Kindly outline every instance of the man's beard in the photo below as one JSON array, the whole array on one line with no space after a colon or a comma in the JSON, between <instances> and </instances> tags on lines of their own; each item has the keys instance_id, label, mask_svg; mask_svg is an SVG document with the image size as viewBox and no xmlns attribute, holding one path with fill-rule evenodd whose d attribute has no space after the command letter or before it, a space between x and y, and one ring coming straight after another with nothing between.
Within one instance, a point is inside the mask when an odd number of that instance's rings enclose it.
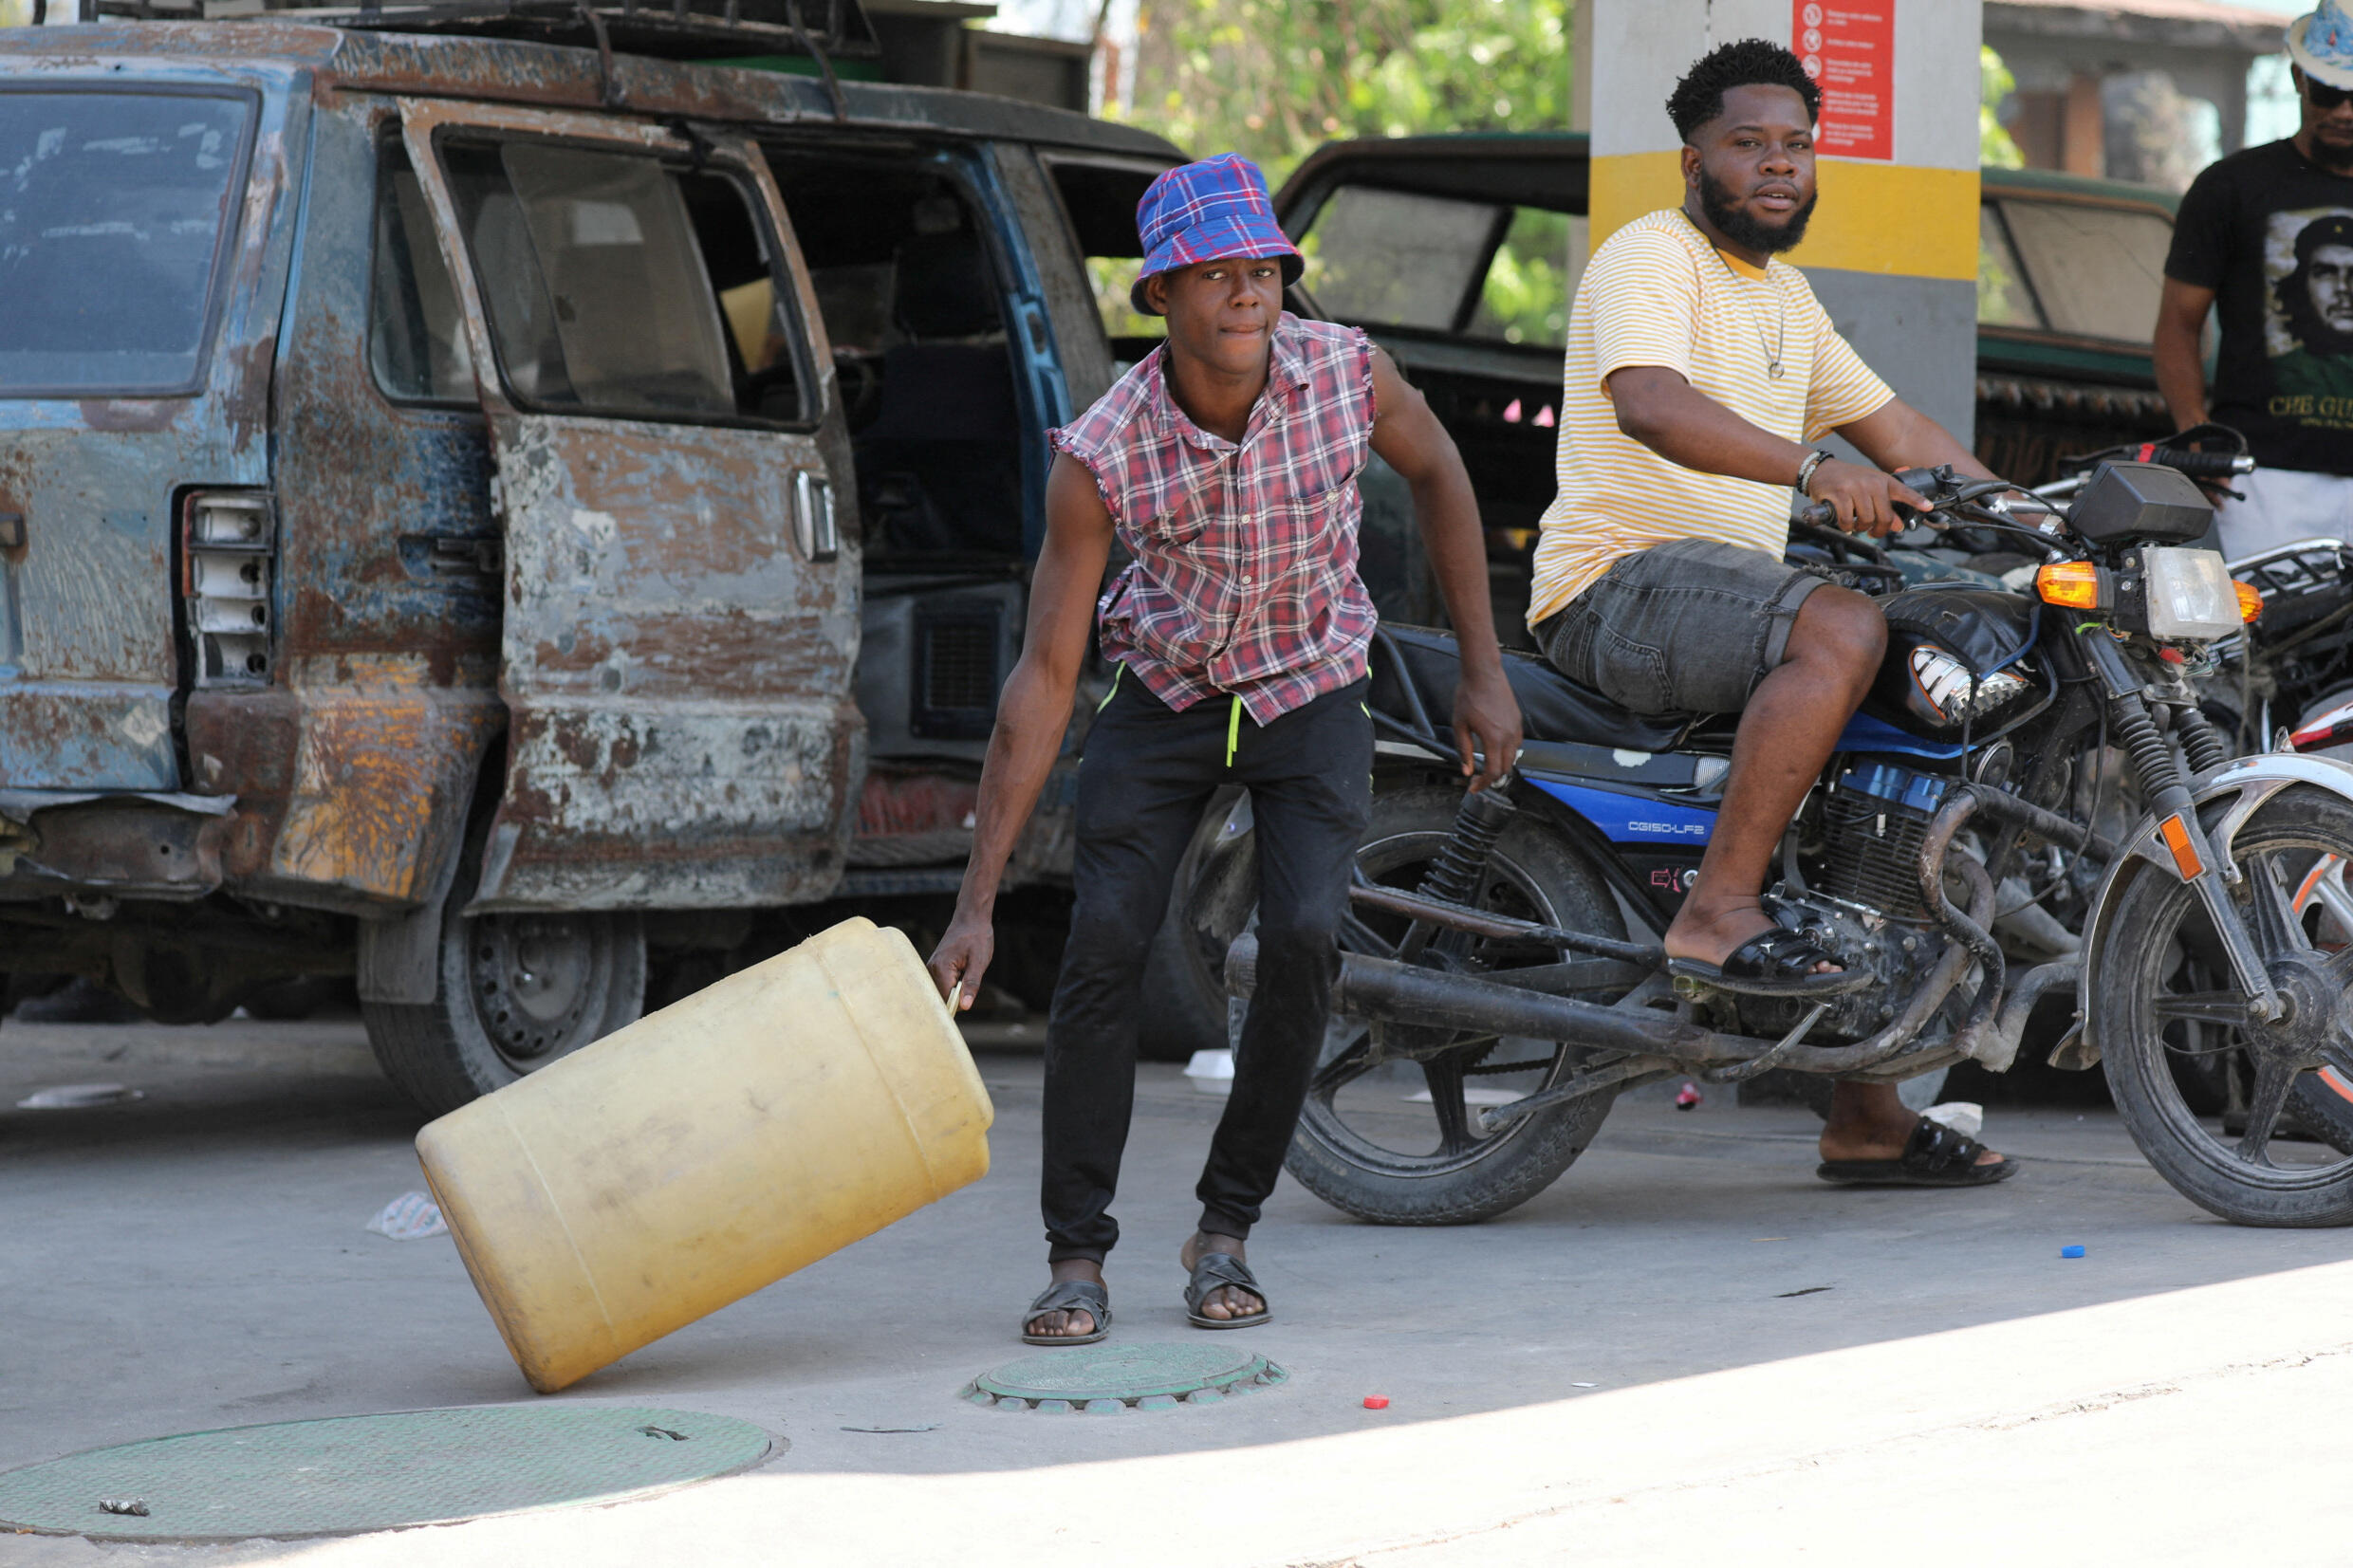
<instances>
[{"instance_id":1,"label":"man's beard","mask_svg":"<svg viewBox=\"0 0 2353 1568\"><path fill-rule=\"evenodd\" d=\"M2342 173L2353 171L2353 143L2334 145L2323 140L2316 132L2309 139L2311 161L2333 172Z\"/></svg>"},{"instance_id":2,"label":"man's beard","mask_svg":"<svg viewBox=\"0 0 2353 1568\"><path fill-rule=\"evenodd\" d=\"M1701 169L1699 193L1702 211L1718 231L1738 248L1767 254L1783 252L1795 248L1802 241L1811 214L1819 198L1819 191L1793 212L1787 221L1779 226L1769 225L1735 205L1730 190Z\"/></svg>"}]
</instances>

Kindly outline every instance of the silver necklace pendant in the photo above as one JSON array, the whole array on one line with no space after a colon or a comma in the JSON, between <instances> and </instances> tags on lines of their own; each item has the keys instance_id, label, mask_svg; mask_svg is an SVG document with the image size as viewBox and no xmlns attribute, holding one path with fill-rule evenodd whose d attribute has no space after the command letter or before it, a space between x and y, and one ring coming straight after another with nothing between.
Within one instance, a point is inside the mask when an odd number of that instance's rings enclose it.
<instances>
[{"instance_id":1,"label":"silver necklace pendant","mask_svg":"<svg viewBox=\"0 0 2353 1568\"><path fill-rule=\"evenodd\" d=\"M1769 362L1769 378L1777 380L1783 378L1783 365L1777 359Z\"/></svg>"}]
</instances>

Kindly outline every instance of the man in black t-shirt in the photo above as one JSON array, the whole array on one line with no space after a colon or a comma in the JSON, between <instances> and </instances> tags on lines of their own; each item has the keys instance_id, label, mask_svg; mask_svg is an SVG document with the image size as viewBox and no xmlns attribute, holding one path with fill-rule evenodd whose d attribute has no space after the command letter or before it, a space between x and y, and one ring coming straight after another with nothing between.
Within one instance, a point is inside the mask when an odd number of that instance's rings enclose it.
<instances>
[{"instance_id":1,"label":"man in black t-shirt","mask_svg":"<svg viewBox=\"0 0 2353 1568\"><path fill-rule=\"evenodd\" d=\"M2178 427L2216 420L2245 432L2261 469L2237 484L2247 499L2223 501L2216 520L2222 546L2233 558L2320 534L2353 541L2353 22L2341 0L2323 0L2316 11L2292 23L2286 38L2301 105L2301 125L2294 137L2228 156L2201 173L2182 200L2168 258L2154 346L2157 381ZM2203 376L2200 338L2209 312L2219 304L2219 349L2211 403Z\"/></svg>"}]
</instances>

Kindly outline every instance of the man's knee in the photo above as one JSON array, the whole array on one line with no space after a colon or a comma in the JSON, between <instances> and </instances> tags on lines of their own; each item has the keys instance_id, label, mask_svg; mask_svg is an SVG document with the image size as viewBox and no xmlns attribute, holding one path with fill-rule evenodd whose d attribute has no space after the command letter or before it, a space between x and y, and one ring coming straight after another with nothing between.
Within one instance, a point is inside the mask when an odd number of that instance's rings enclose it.
<instances>
[{"instance_id":1,"label":"man's knee","mask_svg":"<svg viewBox=\"0 0 2353 1568\"><path fill-rule=\"evenodd\" d=\"M1160 923L1161 909L1147 912L1110 901L1083 902L1073 911L1069 932L1062 956L1061 969L1064 976L1108 977L1117 979L1140 973Z\"/></svg>"},{"instance_id":2,"label":"man's knee","mask_svg":"<svg viewBox=\"0 0 2353 1568\"><path fill-rule=\"evenodd\" d=\"M1792 627L1786 655L1788 660L1817 663L1841 673L1859 690L1867 686L1876 674L1885 652L1888 635L1885 618L1875 600L1858 592L1830 583L1807 595Z\"/></svg>"}]
</instances>

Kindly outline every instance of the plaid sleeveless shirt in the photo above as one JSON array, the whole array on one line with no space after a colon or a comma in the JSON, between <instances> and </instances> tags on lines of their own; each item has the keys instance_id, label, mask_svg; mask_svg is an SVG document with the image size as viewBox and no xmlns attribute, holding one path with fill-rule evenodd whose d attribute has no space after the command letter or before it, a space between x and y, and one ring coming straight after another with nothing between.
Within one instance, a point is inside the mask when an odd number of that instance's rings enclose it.
<instances>
[{"instance_id":1,"label":"plaid sleeveless shirt","mask_svg":"<svg viewBox=\"0 0 2353 1568\"><path fill-rule=\"evenodd\" d=\"M1369 341L1360 329L1300 319L1286 311L1272 335L1269 380L1237 444L1201 429L1174 402L1162 374L1165 348L1155 348L1074 423L1050 433L1053 447L1079 459L1093 474L1121 543L1132 558L1097 606L1103 656L1124 664L1170 709L1181 710L1209 696L1231 693L1260 726L1363 676L1377 615L1358 571L1362 503L1356 481L1367 459L1376 411Z\"/></svg>"}]
</instances>

